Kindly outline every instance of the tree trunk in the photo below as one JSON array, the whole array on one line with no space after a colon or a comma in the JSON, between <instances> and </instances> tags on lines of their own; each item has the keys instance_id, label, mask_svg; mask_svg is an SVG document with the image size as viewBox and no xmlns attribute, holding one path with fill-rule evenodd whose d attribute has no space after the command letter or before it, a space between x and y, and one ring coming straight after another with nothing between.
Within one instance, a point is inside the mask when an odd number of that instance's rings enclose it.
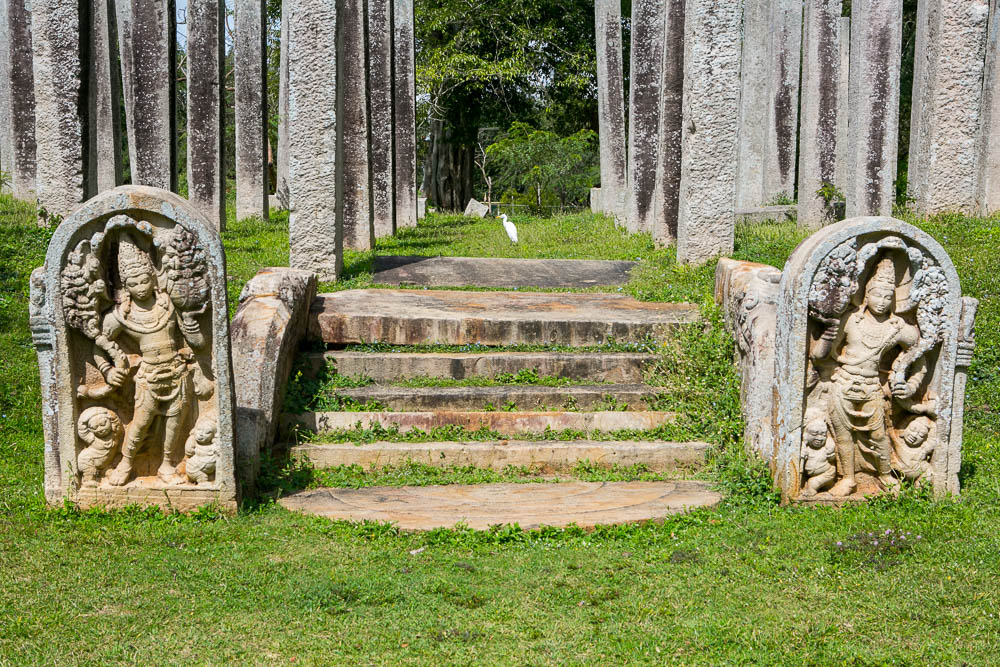
<instances>
[{"instance_id":1,"label":"tree trunk","mask_svg":"<svg viewBox=\"0 0 1000 667\"><path fill-rule=\"evenodd\" d=\"M471 141L461 141L455 134L450 125L441 120L432 120L431 125L431 143L424 169L423 190L428 198L428 203L435 206L440 210L462 211L473 194L475 144Z\"/></svg>"}]
</instances>

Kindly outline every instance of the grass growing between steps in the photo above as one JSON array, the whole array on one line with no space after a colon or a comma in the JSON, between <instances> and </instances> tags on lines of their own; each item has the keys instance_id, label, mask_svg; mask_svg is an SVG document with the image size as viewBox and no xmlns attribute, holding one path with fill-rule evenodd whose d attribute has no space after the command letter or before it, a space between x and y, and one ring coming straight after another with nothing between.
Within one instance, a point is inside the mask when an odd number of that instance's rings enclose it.
<instances>
[{"instance_id":1,"label":"grass growing between steps","mask_svg":"<svg viewBox=\"0 0 1000 667\"><path fill-rule=\"evenodd\" d=\"M779 507L761 466L743 457L731 413L737 389L721 366L731 350L716 332L665 349L661 363L668 387L687 390L678 397L695 427L715 430L721 445L716 476L730 498L721 507L655 523L584 531L572 528L525 532L513 527L489 531L447 530L407 535L385 524L336 522L292 514L265 500L250 503L234 518L206 510L187 516L135 509L111 512L46 509L42 499L42 443L37 368L27 323L27 273L41 263L50 232L34 227L34 210L0 198L0 490L0 664L273 663L320 664L775 664L994 664L1000 636L997 554L1000 550L1000 296L1000 223L946 215L919 224L943 243L958 267L965 293L982 298L976 356L969 375L961 501L934 500L916 491L844 509ZM678 268L664 252L644 258L643 276L628 289L648 298L677 294L705 304L711 295L711 268ZM232 299L257 267L286 260L280 223L261 238L234 223L226 234ZM796 243L794 227L739 227L737 255L780 265ZM425 472L399 469L392 483L425 482ZM613 247L619 234L593 243ZM878 537L909 533L906 542Z\"/></svg>"}]
</instances>

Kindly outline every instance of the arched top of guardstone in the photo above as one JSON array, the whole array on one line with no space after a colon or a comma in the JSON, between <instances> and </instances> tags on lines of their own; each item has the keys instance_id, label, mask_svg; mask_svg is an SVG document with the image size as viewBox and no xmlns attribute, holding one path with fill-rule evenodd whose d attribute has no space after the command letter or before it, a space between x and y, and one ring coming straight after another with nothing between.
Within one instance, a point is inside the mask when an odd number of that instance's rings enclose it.
<instances>
[{"instance_id":1,"label":"arched top of guardstone","mask_svg":"<svg viewBox=\"0 0 1000 667\"><path fill-rule=\"evenodd\" d=\"M800 454L805 416L810 347L810 321L834 323L864 298L864 286L880 257L890 254L896 258L896 311L922 323L921 332L924 352L933 343L938 359L932 385L938 401L938 437L941 443L949 443L956 353L962 309L961 287L955 267L943 247L929 234L901 220L889 217L858 217L830 225L810 236L795 249L784 267L779 287L773 395L775 403L774 479L786 497L794 498L800 486ZM942 455L935 459L935 489L957 492L957 457L946 455L942 444ZM955 480L951 488L945 489L945 480Z\"/></svg>"}]
</instances>

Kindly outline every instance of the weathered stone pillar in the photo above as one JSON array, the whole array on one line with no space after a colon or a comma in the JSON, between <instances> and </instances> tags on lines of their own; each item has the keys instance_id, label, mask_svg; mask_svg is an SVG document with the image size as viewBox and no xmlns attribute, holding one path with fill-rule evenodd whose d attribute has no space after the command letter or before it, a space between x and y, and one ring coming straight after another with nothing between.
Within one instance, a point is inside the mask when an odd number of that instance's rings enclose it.
<instances>
[{"instance_id":1,"label":"weathered stone pillar","mask_svg":"<svg viewBox=\"0 0 1000 667\"><path fill-rule=\"evenodd\" d=\"M267 159L268 149L266 79L266 23L265 0L235 0L235 40L234 44L236 144L235 158L236 178L236 219L252 217L268 218L268 195L269 191Z\"/></svg>"},{"instance_id":2,"label":"weathered stone pillar","mask_svg":"<svg viewBox=\"0 0 1000 667\"><path fill-rule=\"evenodd\" d=\"M394 186L395 194L394 209L396 229L416 226L418 218L416 163L416 140L415 117L416 113L414 31L413 0L393 0L393 13L394 117Z\"/></svg>"},{"instance_id":3,"label":"weathered stone pillar","mask_svg":"<svg viewBox=\"0 0 1000 667\"><path fill-rule=\"evenodd\" d=\"M84 102L87 94L84 77L88 64L81 56L81 47L85 47L89 39L86 29L89 16L81 16L78 5L60 0L33 0L31 16L35 101L36 171L37 195L43 222L51 224L73 212L80 203L96 192L95 184L87 179L88 124L85 115L87 106Z\"/></svg>"},{"instance_id":4,"label":"weathered stone pillar","mask_svg":"<svg viewBox=\"0 0 1000 667\"><path fill-rule=\"evenodd\" d=\"M989 0L920 0L918 11L914 85L908 177L908 193L918 213L929 214L950 210L971 213L975 208L977 176L976 146L979 135L983 74L989 7Z\"/></svg>"},{"instance_id":5,"label":"weathered stone pillar","mask_svg":"<svg viewBox=\"0 0 1000 667\"><path fill-rule=\"evenodd\" d=\"M840 109L841 27L842 0L806 0L802 63L801 117L799 151L798 224L816 229L835 220L833 209L817 192L825 185L835 185L837 171L838 139L840 135L840 122L847 123L846 117L839 116Z\"/></svg>"},{"instance_id":6,"label":"weathered stone pillar","mask_svg":"<svg viewBox=\"0 0 1000 667\"><path fill-rule=\"evenodd\" d=\"M31 14L26 7L26 0L0 0L0 153L3 163L3 169L11 177L11 193L19 199L34 200L36 189L35 99L34 94Z\"/></svg>"},{"instance_id":7,"label":"weathered stone pillar","mask_svg":"<svg viewBox=\"0 0 1000 667\"><path fill-rule=\"evenodd\" d=\"M393 110L392 49L393 23L392 16L393 0L368 0L368 72L371 163L371 198L373 229L376 237L391 236L395 231L393 173Z\"/></svg>"},{"instance_id":8,"label":"weathered stone pillar","mask_svg":"<svg viewBox=\"0 0 1000 667\"><path fill-rule=\"evenodd\" d=\"M654 205L658 156L662 82L664 23L664 0L634 0L632 7L632 26L628 150L627 163L628 169L627 180L630 185L627 192L627 226L630 232L653 231L656 215L663 209Z\"/></svg>"},{"instance_id":9,"label":"weathered stone pillar","mask_svg":"<svg viewBox=\"0 0 1000 667\"><path fill-rule=\"evenodd\" d=\"M852 6L851 89L850 97L851 114L849 166L852 182L847 192L846 217L890 214L894 200L897 152L901 46L902 0L856 0Z\"/></svg>"},{"instance_id":10,"label":"weathered stone pillar","mask_svg":"<svg viewBox=\"0 0 1000 667\"><path fill-rule=\"evenodd\" d=\"M685 22L685 73L684 84L682 158L678 228L678 261L685 263L701 263L715 256L732 252L734 245L737 143L740 96L740 33L742 17L742 2L720 4L714 0L687 0Z\"/></svg>"},{"instance_id":11,"label":"weathered stone pillar","mask_svg":"<svg viewBox=\"0 0 1000 667\"><path fill-rule=\"evenodd\" d=\"M774 0L771 9L770 33L771 37L768 70L769 81L768 118L766 152L766 167L764 173L764 204L769 203L779 196L794 198L795 187L799 98L800 63L802 38L803 0Z\"/></svg>"},{"instance_id":12,"label":"weathered stone pillar","mask_svg":"<svg viewBox=\"0 0 1000 667\"><path fill-rule=\"evenodd\" d=\"M283 207L288 208L288 125L287 121L288 109L287 97L288 93L288 3L282 3L280 37L278 114L279 118L278 135L275 193L279 202Z\"/></svg>"},{"instance_id":13,"label":"weathered stone pillar","mask_svg":"<svg viewBox=\"0 0 1000 667\"><path fill-rule=\"evenodd\" d=\"M90 28L89 115L93 130L90 134L91 167L95 172L97 192L112 189L123 183L122 165L121 107L121 74L116 46L117 42L117 29L114 0L91 0Z\"/></svg>"},{"instance_id":14,"label":"weathered stone pillar","mask_svg":"<svg viewBox=\"0 0 1000 667\"><path fill-rule=\"evenodd\" d=\"M1000 2L993 0L986 57L981 115L981 131L978 141L978 168L979 176L977 185L976 206L977 213L981 215L992 215L1000 210Z\"/></svg>"},{"instance_id":15,"label":"weathered stone pillar","mask_svg":"<svg viewBox=\"0 0 1000 667\"><path fill-rule=\"evenodd\" d=\"M850 123L850 60L851 38L851 17L841 17L839 25L840 53L840 65L837 97L838 99L837 150L835 184L842 194L846 192L849 180L848 176L849 168L848 158L850 143L849 127Z\"/></svg>"},{"instance_id":16,"label":"weathered stone pillar","mask_svg":"<svg viewBox=\"0 0 1000 667\"><path fill-rule=\"evenodd\" d=\"M187 132L188 158L187 162L189 201L210 222L220 231L226 227L226 187L224 163L224 115L225 3L221 0L188 0L187 15L188 82L188 123Z\"/></svg>"},{"instance_id":17,"label":"weathered stone pillar","mask_svg":"<svg viewBox=\"0 0 1000 667\"><path fill-rule=\"evenodd\" d=\"M288 164L290 261L291 267L315 271L321 280L336 280L342 268L343 258L342 228L337 220L335 183L336 179L337 113L336 96L337 86L336 67L338 59L335 36L337 0L284 0L283 9L287 12L288 34L286 45L288 52Z\"/></svg>"},{"instance_id":18,"label":"weathered stone pillar","mask_svg":"<svg viewBox=\"0 0 1000 667\"><path fill-rule=\"evenodd\" d=\"M342 0L338 7L337 30L337 41L339 52L337 118L339 123L337 161L339 167L337 205L343 227L344 248L367 251L374 245L370 203L370 176L366 79L365 0Z\"/></svg>"},{"instance_id":19,"label":"weathered stone pillar","mask_svg":"<svg viewBox=\"0 0 1000 667\"><path fill-rule=\"evenodd\" d=\"M175 65L176 43L176 12L174 0L119 0L116 4L124 99L126 111L131 176L132 184L151 186L174 191L177 183L176 162Z\"/></svg>"},{"instance_id":20,"label":"weathered stone pillar","mask_svg":"<svg viewBox=\"0 0 1000 667\"><path fill-rule=\"evenodd\" d=\"M595 0L599 130L600 164L603 212L619 221L624 221L626 210L627 167L625 128L621 24L621 0Z\"/></svg>"},{"instance_id":21,"label":"weathered stone pillar","mask_svg":"<svg viewBox=\"0 0 1000 667\"><path fill-rule=\"evenodd\" d=\"M676 241L681 170L684 70L685 26L685 0L665 0L664 13L664 38L660 110L660 133L658 153L655 205L658 210L654 216L653 239L659 245L666 245Z\"/></svg>"},{"instance_id":22,"label":"weathered stone pillar","mask_svg":"<svg viewBox=\"0 0 1000 667\"><path fill-rule=\"evenodd\" d=\"M774 0L745 0L741 65L741 86L739 116L739 137L736 206L741 209L763 206L766 200L764 189L765 180L768 113L770 105L769 97L770 67L769 58L771 35L771 8Z\"/></svg>"}]
</instances>

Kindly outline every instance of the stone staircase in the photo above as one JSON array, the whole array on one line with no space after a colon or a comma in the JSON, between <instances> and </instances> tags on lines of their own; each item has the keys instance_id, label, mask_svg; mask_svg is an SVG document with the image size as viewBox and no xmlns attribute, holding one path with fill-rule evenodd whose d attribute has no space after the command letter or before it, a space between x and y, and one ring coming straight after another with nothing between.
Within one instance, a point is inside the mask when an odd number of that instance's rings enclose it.
<instances>
[{"instance_id":1,"label":"stone staircase","mask_svg":"<svg viewBox=\"0 0 1000 667\"><path fill-rule=\"evenodd\" d=\"M594 346L641 344L670 337L682 326L699 326L698 308L690 304L642 303L620 294L392 289L363 289L317 295L307 325L314 349L320 341L327 350L304 353L305 367L314 373L333 372L364 386L324 389L342 410L282 415L279 432L295 456L321 468L355 464L367 467L417 462L433 466L475 466L500 471L509 466L525 467L544 476L563 475L584 461L597 466L642 466L667 478L669 482L561 483L432 487L432 491L410 489L310 490L281 500L289 508L338 518L394 520L401 528L424 529L464 522L473 527L515 522L521 525L590 525L656 518L688 508L715 504L720 498L705 481L680 481L703 467L710 446L703 442L672 442L656 439L656 430L675 421L676 414L654 409L663 390L644 383L645 369L657 356L647 352L600 352ZM415 428L427 433L459 432L458 440L398 441ZM354 428L393 434L377 442L345 442ZM513 493L518 502L497 502ZM536 259L530 269L543 274Z\"/></svg>"}]
</instances>

